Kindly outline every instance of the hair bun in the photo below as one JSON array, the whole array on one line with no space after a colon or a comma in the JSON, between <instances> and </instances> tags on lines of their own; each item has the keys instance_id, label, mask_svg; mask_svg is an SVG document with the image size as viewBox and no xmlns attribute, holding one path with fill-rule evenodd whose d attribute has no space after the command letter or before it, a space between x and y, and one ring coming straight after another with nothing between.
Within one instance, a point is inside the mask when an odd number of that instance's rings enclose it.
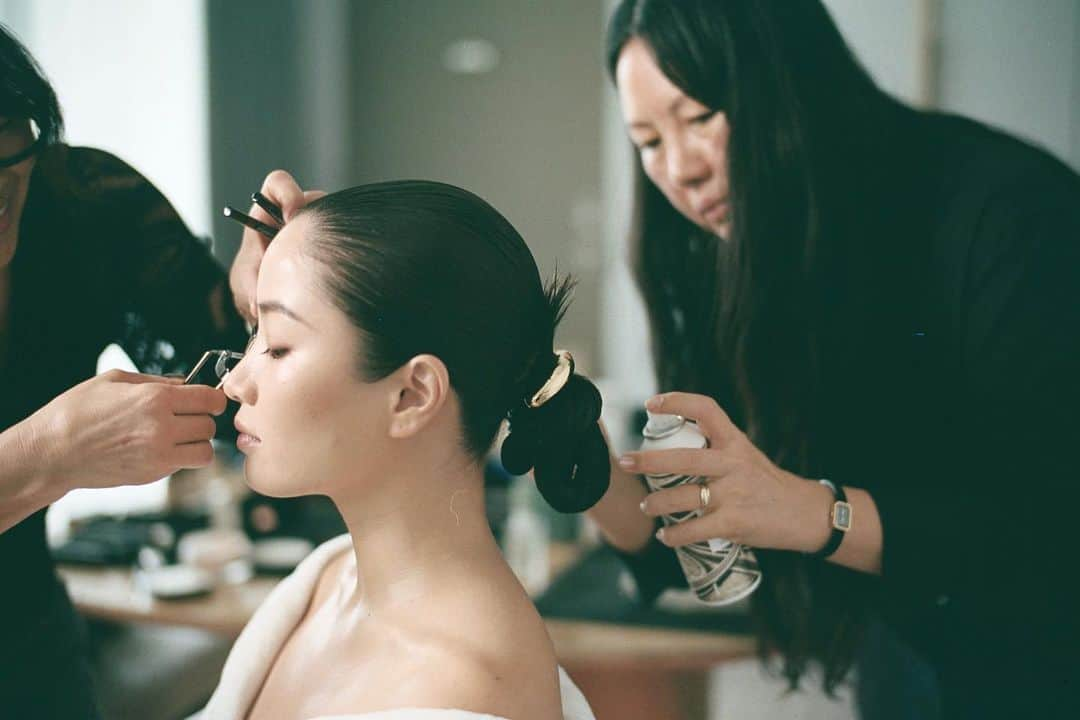
<instances>
[{"instance_id":1,"label":"hair bun","mask_svg":"<svg viewBox=\"0 0 1080 720\"><path fill-rule=\"evenodd\" d=\"M505 469L513 475L523 475L527 473L534 467L536 454L537 444L534 432L531 428L527 428L527 413L516 413L511 422L511 432L505 439L501 448L501 462Z\"/></svg>"},{"instance_id":2,"label":"hair bun","mask_svg":"<svg viewBox=\"0 0 1080 720\"><path fill-rule=\"evenodd\" d=\"M607 446L598 424L602 407L602 399L595 385L582 375L574 374L559 392L538 408L530 408L523 403L510 412L510 433L501 446L501 456L504 467L512 474L521 475L534 468L537 487L544 499L555 509L564 513L581 512L593 506L605 493L610 481L610 460Z\"/></svg>"}]
</instances>

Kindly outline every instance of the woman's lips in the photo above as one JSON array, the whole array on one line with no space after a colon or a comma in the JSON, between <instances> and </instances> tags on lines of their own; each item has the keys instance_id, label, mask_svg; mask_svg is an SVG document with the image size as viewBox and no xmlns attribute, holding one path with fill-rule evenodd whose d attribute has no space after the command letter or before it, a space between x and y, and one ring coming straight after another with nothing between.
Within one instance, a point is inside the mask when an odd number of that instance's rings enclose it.
<instances>
[{"instance_id":1,"label":"woman's lips","mask_svg":"<svg viewBox=\"0 0 1080 720\"><path fill-rule=\"evenodd\" d=\"M242 450L252 448L258 446L262 440L250 432L244 425L237 421L234 421L234 425L239 433L236 443L238 448Z\"/></svg>"},{"instance_id":2,"label":"woman's lips","mask_svg":"<svg viewBox=\"0 0 1080 720\"><path fill-rule=\"evenodd\" d=\"M254 448L261 444L261 439L246 433L240 433L237 438L236 444L238 449L242 450Z\"/></svg>"},{"instance_id":3,"label":"woman's lips","mask_svg":"<svg viewBox=\"0 0 1080 720\"><path fill-rule=\"evenodd\" d=\"M727 217L729 208L726 200L717 200L706 205L699 210L699 214L707 220L711 222L723 222Z\"/></svg>"}]
</instances>

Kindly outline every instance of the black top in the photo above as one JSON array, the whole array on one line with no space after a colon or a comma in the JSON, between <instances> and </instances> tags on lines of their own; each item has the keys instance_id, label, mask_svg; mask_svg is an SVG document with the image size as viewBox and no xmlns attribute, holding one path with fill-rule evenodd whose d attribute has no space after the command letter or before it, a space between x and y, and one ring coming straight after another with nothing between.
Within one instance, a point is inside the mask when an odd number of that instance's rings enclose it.
<instances>
[{"instance_id":1,"label":"black top","mask_svg":"<svg viewBox=\"0 0 1080 720\"><path fill-rule=\"evenodd\" d=\"M1080 695L1075 678L1078 594L1072 574L1080 548L1072 521L1080 497L1077 453L1080 445L1080 177L1044 152L970 121L941 115L918 115L906 129L884 137L889 146L865 179L872 212L853 201L851 211L865 229L862 246L845 248L844 269L836 276L834 318L822 339L827 406L815 431L815 466L834 483L868 489L878 509L884 530L883 576L872 581L875 609L936 669L948 717L1030 716L1035 708L1056 717ZM685 581L672 553L656 542L629 561L646 598Z\"/></svg>"},{"instance_id":2,"label":"black top","mask_svg":"<svg viewBox=\"0 0 1080 720\"><path fill-rule=\"evenodd\" d=\"M206 244L193 236L161 193L131 167L101 150L54 146L39 155L30 183L16 254L12 262L8 355L0 358L0 431L19 422L69 388L94 375L98 356L108 343L119 343L142 371L152 373L183 372L208 348L243 348L244 329L231 304L223 270L213 258ZM90 696L75 633L77 625L54 569L45 539L44 510L0 535L0 567L4 568L0 602L0 714L25 705L28 717L80 717L91 712L84 704Z\"/></svg>"}]
</instances>

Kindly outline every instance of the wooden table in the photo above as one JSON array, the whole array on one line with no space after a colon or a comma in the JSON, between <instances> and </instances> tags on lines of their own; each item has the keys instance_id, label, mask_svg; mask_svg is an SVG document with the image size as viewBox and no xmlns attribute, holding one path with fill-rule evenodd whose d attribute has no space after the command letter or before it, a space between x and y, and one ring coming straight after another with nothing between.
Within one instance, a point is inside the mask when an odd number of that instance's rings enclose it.
<instances>
[{"instance_id":1,"label":"wooden table","mask_svg":"<svg viewBox=\"0 0 1080 720\"><path fill-rule=\"evenodd\" d=\"M754 652L753 640L747 637L627 626L593 622L546 620L559 660L590 699L598 720L648 718L652 720L705 718L706 679L709 668L729 660L747 657ZM135 586L131 572L127 569L62 566L58 569L77 608L86 616L110 621L189 626L235 638L278 580L259 576L243 584L222 586L207 596L177 601L157 600Z\"/></svg>"}]
</instances>

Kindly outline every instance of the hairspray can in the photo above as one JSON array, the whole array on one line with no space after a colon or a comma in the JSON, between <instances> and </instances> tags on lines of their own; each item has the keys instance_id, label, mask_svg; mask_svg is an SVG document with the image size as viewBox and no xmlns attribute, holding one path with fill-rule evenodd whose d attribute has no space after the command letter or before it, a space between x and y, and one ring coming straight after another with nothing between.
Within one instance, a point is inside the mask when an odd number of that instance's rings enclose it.
<instances>
[{"instance_id":1,"label":"hairspray can","mask_svg":"<svg viewBox=\"0 0 1080 720\"><path fill-rule=\"evenodd\" d=\"M717 606L728 605L749 596L760 583L761 573L753 553L749 548L718 538L676 548L676 554L690 587L702 603ZM677 415L655 414L649 412L647 424L642 432L644 439L641 449L646 451L682 448L696 449L708 447L708 440L695 423ZM651 492L685 484L700 484L706 481L704 477L671 474L644 476ZM665 527L703 515L703 508L691 511L660 516Z\"/></svg>"}]
</instances>

